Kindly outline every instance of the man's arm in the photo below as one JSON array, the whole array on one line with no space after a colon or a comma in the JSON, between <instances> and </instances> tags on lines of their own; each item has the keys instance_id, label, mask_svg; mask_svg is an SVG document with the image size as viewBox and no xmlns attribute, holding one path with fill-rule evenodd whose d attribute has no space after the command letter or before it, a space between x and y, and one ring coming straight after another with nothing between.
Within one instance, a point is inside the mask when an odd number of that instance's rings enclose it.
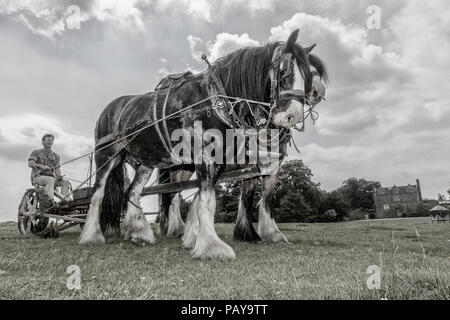
<instances>
[{"instance_id":1,"label":"man's arm","mask_svg":"<svg viewBox=\"0 0 450 320\"><path fill-rule=\"evenodd\" d=\"M62 180L63 178L63 176L61 172L60 165L60 159L59 155L57 155L57 159L55 167L55 173L58 180Z\"/></svg>"},{"instance_id":2,"label":"man's arm","mask_svg":"<svg viewBox=\"0 0 450 320\"><path fill-rule=\"evenodd\" d=\"M59 179L57 180L61 180L63 179L63 175L62 175L60 167L59 167L55 169L55 173L57 178Z\"/></svg>"},{"instance_id":3,"label":"man's arm","mask_svg":"<svg viewBox=\"0 0 450 320\"><path fill-rule=\"evenodd\" d=\"M29 160L28 162L28 166L31 168L35 168L41 170L50 170L51 168L45 165L39 164L35 162L37 161L33 160Z\"/></svg>"}]
</instances>

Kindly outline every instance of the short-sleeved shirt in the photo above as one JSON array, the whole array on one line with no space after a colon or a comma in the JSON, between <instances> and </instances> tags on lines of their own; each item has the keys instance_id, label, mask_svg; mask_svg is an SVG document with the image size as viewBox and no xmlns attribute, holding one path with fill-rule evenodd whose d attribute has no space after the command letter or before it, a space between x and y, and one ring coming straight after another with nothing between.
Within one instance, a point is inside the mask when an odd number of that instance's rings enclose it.
<instances>
[{"instance_id":1,"label":"short-sleeved shirt","mask_svg":"<svg viewBox=\"0 0 450 320\"><path fill-rule=\"evenodd\" d=\"M59 155L52 151L48 151L43 148L42 149L34 150L29 157L28 160L34 160L38 164L44 165L53 168L60 166L60 159ZM35 177L39 175L43 175L56 177L54 170L39 170L35 168L32 168L31 177L31 181Z\"/></svg>"}]
</instances>

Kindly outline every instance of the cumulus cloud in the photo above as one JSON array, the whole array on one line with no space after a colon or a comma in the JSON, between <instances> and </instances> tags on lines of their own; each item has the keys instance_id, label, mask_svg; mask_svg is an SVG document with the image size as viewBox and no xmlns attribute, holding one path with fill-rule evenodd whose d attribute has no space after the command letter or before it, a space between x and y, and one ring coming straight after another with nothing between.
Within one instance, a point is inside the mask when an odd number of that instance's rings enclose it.
<instances>
[{"instance_id":1,"label":"cumulus cloud","mask_svg":"<svg viewBox=\"0 0 450 320\"><path fill-rule=\"evenodd\" d=\"M128 1L112 0L94 0L87 3L80 1L65 0L61 1L57 0L38 0L34 1L26 0L2 0L0 3L0 14L8 15L14 20L21 23L34 33L52 39L66 31L72 29L79 29L82 23L92 19L99 21L110 21L126 27L131 26L136 30L144 30L141 7L149 4L149 0L132 0Z\"/></svg>"},{"instance_id":2,"label":"cumulus cloud","mask_svg":"<svg viewBox=\"0 0 450 320\"><path fill-rule=\"evenodd\" d=\"M41 147L41 137L46 133L52 133L55 137L55 142L58 146L58 153L64 158L68 159L90 151L93 145L93 139L67 132L64 128L64 124L59 120L53 117L39 115L37 114L24 114L19 116L9 116L0 118L0 128L2 128L0 135L0 143L1 157L13 160L25 161L31 151Z\"/></svg>"},{"instance_id":3,"label":"cumulus cloud","mask_svg":"<svg viewBox=\"0 0 450 320\"><path fill-rule=\"evenodd\" d=\"M157 0L156 3L156 11L160 13L165 13L177 10L186 13L194 18L199 18L204 20L208 22L212 22L211 13L211 3L206 0Z\"/></svg>"},{"instance_id":4,"label":"cumulus cloud","mask_svg":"<svg viewBox=\"0 0 450 320\"><path fill-rule=\"evenodd\" d=\"M322 113L321 120L318 124L318 129L321 134L328 135L343 134L365 130L369 127L376 128L376 123L378 119L382 118L386 109L390 110L398 98L392 94L392 87L407 86L409 82L409 70L402 65L398 54L394 52L386 52L382 47L371 44L368 40L368 30L361 26L345 24L338 20L332 20L320 16L297 13L290 19L275 27L271 28L270 40L286 40L293 30L300 28L299 40L305 47L317 42L316 52L327 64L331 77L331 84L327 92L328 100L333 103L323 102L319 107Z\"/></svg>"},{"instance_id":5,"label":"cumulus cloud","mask_svg":"<svg viewBox=\"0 0 450 320\"><path fill-rule=\"evenodd\" d=\"M271 10L274 8L275 0L223 0L224 4L230 6L235 7L236 5L248 7L251 11L255 12L263 10Z\"/></svg>"},{"instance_id":6,"label":"cumulus cloud","mask_svg":"<svg viewBox=\"0 0 450 320\"><path fill-rule=\"evenodd\" d=\"M244 33L240 35L236 34L222 33L216 34L216 39L212 41L208 41L205 43L201 38L190 35L187 37L191 50L192 55L197 61L201 61L201 56L203 53L207 54L209 60L212 62L227 54L232 52L238 49L246 47L259 46L260 44L257 40L251 39L247 33Z\"/></svg>"},{"instance_id":7,"label":"cumulus cloud","mask_svg":"<svg viewBox=\"0 0 450 320\"><path fill-rule=\"evenodd\" d=\"M194 36L190 34L187 38L190 48L192 57L197 61L200 62L203 60L201 58L202 54L203 54L207 52L207 47L203 40L199 37Z\"/></svg>"},{"instance_id":8,"label":"cumulus cloud","mask_svg":"<svg viewBox=\"0 0 450 320\"><path fill-rule=\"evenodd\" d=\"M327 93L328 100L317 107L321 117L309 137L315 136L315 143L297 135L302 152L302 156L311 167L327 189L337 188L342 181L350 176L368 177L388 185L414 182L415 178L426 177L426 185L442 190L448 188L448 179L442 178L445 171L445 160L450 154L445 146L448 142L450 114L448 107L450 93L446 88L450 79L447 71L450 65L442 52L449 52L448 36L441 30L448 30L450 23L448 8L440 1L439 5L412 1L403 7L385 23L388 30L383 30L384 41L376 46L369 42L369 32L364 27L318 16L313 16L301 13L271 29L271 40L285 40L293 29L301 27L300 40L304 45L318 44L315 52L327 63L331 76L331 84ZM427 50L435 45L443 48L438 50ZM329 146L326 136L335 142ZM291 150L291 157L299 157ZM429 16L437 17L430 21Z\"/></svg>"}]
</instances>

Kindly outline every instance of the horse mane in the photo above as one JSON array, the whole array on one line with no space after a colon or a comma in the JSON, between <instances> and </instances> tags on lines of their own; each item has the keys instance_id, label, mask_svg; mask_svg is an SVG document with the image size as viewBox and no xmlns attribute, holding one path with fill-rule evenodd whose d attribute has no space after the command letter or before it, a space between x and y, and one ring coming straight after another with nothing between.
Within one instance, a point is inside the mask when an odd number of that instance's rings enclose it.
<instances>
[{"instance_id":1,"label":"horse mane","mask_svg":"<svg viewBox=\"0 0 450 320\"><path fill-rule=\"evenodd\" d=\"M219 77L227 94L228 95L247 99L269 101L270 97L270 84L269 71L271 64L274 51L278 46L286 44L283 42L274 42L263 46L242 48L228 54L214 62L211 67L212 72ZM323 81L328 84L328 72L325 63L317 56L313 54L307 54L302 46L297 43L288 52L293 54L299 69L305 81L305 86L306 92L310 92L312 85L312 76L310 70L310 65L314 67Z\"/></svg>"},{"instance_id":2,"label":"horse mane","mask_svg":"<svg viewBox=\"0 0 450 320\"><path fill-rule=\"evenodd\" d=\"M310 54L308 57L310 63L316 70L319 74L320 77L325 84L327 84L329 81L328 71L326 66L324 62L317 56L313 54Z\"/></svg>"},{"instance_id":3,"label":"horse mane","mask_svg":"<svg viewBox=\"0 0 450 320\"><path fill-rule=\"evenodd\" d=\"M267 93L268 74L274 50L278 43L274 43L259 47L250 47L242 48L230 53L219 59L211 66L212 71L221 80L227 95L256 100L264 98L264 102L268 100Z\"/></svg>"},{"instance_id":4,"label":"horse mane","mask_svg":"<svg viewBox=\"0 0 450 320\"><path fill-rule=\"evenodd\" d=\"M286 43L280 42L275 42L263 46L242 48L230 53L219 59L211 66L212 72L219 77L223 85L227 95L249 99L268 101L270 98L270 82L269 71L271 64L274 51L276 47ZM306 88L309 93L312 83L312 77L309 68L309 62L308 57L304 50L300 45L296 44L294 49L289 52L293 54L300 71L305 80Z\"/></svg>"}]
</instances>

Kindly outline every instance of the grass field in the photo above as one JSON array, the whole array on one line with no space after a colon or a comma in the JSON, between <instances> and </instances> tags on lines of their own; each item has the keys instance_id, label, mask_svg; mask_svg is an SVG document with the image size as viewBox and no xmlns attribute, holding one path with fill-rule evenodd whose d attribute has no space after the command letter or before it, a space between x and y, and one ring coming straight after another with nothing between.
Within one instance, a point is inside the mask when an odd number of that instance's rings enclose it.
<instances>
[{"instance_id":1,"label":"grass field","mask_svg":"<svg viewBox=\"0 0 450 320\"><path fill-rule=\"evenodd\" d=\"M225 262L191 260L187 250L182 248L180 239L162 239L154 225L158 240L157 244L140 248L111 235L104 246L79 246L77 242L80 230L76 228L63 232L58 239L20 238L15 223L0 223L0 299L7 299L450 299L450 224L431 224L428 219L422 219L374 222L355 222L331 224L280 224L280 228L290 241L291 245L261 243L257 244L236 243L232 241L232 225L220 224L216 226L219 236L234 247L237 256L236 260ZM65 286L69 276L66 272L69 265L78 265L81 271L81 290L70 290ZM381 289L368 290L366 283L369 275L365 272L370 265L378 265L381 269Z\"/></svg>"}]
</instances>

